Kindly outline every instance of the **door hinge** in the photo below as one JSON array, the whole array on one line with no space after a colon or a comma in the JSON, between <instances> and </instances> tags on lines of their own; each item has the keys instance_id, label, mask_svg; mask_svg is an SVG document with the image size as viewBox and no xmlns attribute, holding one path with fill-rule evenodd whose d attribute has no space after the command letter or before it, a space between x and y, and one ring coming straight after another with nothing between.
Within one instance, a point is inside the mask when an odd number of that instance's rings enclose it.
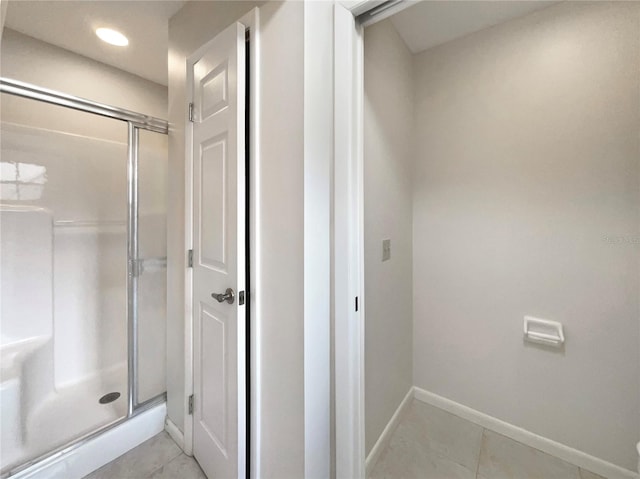
<instances>
[{"instance_id":1,"label":"door hinge","mask_svg":"<svg viewBox=\"0 0 640 479\"><path fill-rule=\"evenodd\" d=\"M188 397L188 414L191 415L193 414L194 406L194 396L193 394Z\"/></svg>"},{"instance_id":2,"label":"door hinge","mask_svg":"<svg viewBox=\"0 0 640 479\"><path fill-rule=\"evenodd\" d=\"M193 268L193 249L189 249L191 250L188 250L188 268Z\"/></svg>"},{"instance_id":3,"label":"door hinge","mask_svg":"<svg viewBox=\"0 0 640 479\"><path fill-rule=\"evenodd\" d=\"M194 120L194 105L193 103L189 103L188 108L188 117L190 122L193 122Z\"/></svg>"}]
</instances>

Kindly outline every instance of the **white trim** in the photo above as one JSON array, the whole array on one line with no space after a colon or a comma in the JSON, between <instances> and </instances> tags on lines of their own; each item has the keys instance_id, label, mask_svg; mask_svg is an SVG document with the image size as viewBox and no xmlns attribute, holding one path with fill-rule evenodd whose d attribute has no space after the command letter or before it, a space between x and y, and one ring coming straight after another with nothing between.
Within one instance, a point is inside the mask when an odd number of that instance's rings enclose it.
<instances>
[{"instance_id":1,"label":"white trim","mask_svg":"<svg viewBox=\"0 0 640 479\"><path fill-rule=\"evenodd\" d=\"M521 443L557 457L567 462L589 471L611 479L639 479L638 474L606 461L552 440L538 435L529 431L443 397L415 386L414 393L416 399L436 407Z\"/></svg>"},{"instance_id":2,"label":"white trim","mask_svg":"<svg viewBox=\"0 0 640 479\"><path fill-rule=\"evenodd\" d=\"M364 14L375 9L388 0L339 0L339 2L343 7L351 12L354 17ZM371 25L390 17L403 10L412 6L413 2L406 0L398 0L396 3L373 15L375 16L365 19L360 19L363 27Z\"/></svg>"},{"instance_id":3,"label":"white trim","mask_svg":"<svg viewBox=\"0 0 640 479\"><path fill-rule=\"evenodd\" d=\"M366 459L366 477L369 477L373 469L381 454L387 446L395 429L399 423L401 417L410 404L411 401L414 397L414 387L411 387L384 429Z\"/></svg>"},{"instance_id":4,"label":"white trim","mask_svg":"<svg viewBox=\"0 0 640 479\"><path fill-rule=\"evenodd\" d=\"M46 460L12 476L11 479L80 479L119 457L162 431L166 414L166 403L162 403L129 419L121 424L88 441L80 446L51 460Z\"/></svg>"},{"instance_id":5,"label":"white trim","mask_svg":"<svg viewBox=\"0 0 640 479\"><path fill-rule=\"evenodd\" d=\"M363 37L364 29L354 17L380 4L381 0L338 0L334 6L334 162L333 185L333 282L332 289L334 334L334 354L335 466L337 479L356 479L365 477L364 364L365 317L364 276L363 272L364 258L363 146L364 46ZM355 297L358 297L359 311L354 312ZM405 1L398 9L407 7Z\"/></svg>"},{"instance_id":6,"label":"white trim","mask_svg":"<svg viewBox=\"0 0 640 479\"><path fill-rule=\"evenodd\" d=\"M185 323L185 342L184 346L185 362L185 374L184 378L185 386L185 395L183 399L184 435L184 452L188 455L193 455L193 417L189 412L188 397L194 393L193 372L193 312L192 308L193 298L193 271L188 264L187 252L185 251L184 261L185 275L185 301L184 305ZM186 70L184 107L185 123L184 135L185 145L185 250L193 250L193 154L193 126L188 116L190 109L186 107L193 99L193 70L191 66L194 60L190 56L186 62Z\"/></svg>"},{"instance_id":7,"label":"white trim","mask_svg":"<svg viewBox=\"0 0 640 479\"><path fill-rule=\"evenodd\" d=\"M250 282L252 290L248 292L251 303L249 323L254 328L250 328L251 388L252 397L260 397L260 376L259 365L256 361L260 336L258 314L259 287L257 283L260 253L260 235L258 230L260 214L259 207L259 179L260 151L259 147L260 85L260 47L259 7L256 7L236 21L244 25L251 32L250 63L251 74L249 87L251 100L250 111L250 168L245 174L250 175L250 250L251 260ZM212 39L200 47L189 56L186 62L185 113L185 245L186 251L193 248L192 222L193 212L193 162L192 151L193 125L188 119L188 104L193 98L193 64L207 49ZM193 288L192 269L188 268L185 251L185 294L184 298L185 330L185 397L183 401L184 429L184 452L188 455L193 455L193 416L189 414L187 397L194 392L193 373L193 319L192 302ZM250 438L251 464L252 469L250 477L254 477L253 472L259 470L260 447L259 430L260 418L259 401L250 400L250 408L244 416L250 416L251 430Z\"/></svg>"},{"instance_id":8,"label":"white trim","mask_svg":"<svg viewBox=\"0 0 640 479\"><path fill-rule=\"evenodd\" d=\"M337 2L334 6L334 114L333 231L333 280L332 291L334 324L335 424L335 463L337 479L355 479L364 477L365 467L364 432L364 354L363 292L362 277L363 233L362 203L359 199L362 195L362 99L363 91L362 28L357 25L353 13ZM359 297L360 312L355 311L355 297Z\"/></svg>"},{"instance_id":9,"label":"white trim","mask_svg":"<svg viewBox=\"0 0 640 479\"><path fill-rule=\"evenodd\" d=\"M338 0L338 3L344 8L350 11L352 15L357 16L362 13L376 7L381 4L387 0Z\"/></svg>"},{"instance_id":10,"label":"white trim","mask_svg":"<svg viewBox=\"0 0 640 479\"><path fill-rule=\"evenodd\" d=\"M371 15L367 14L357 20L365 27L372 25L390 17L411 6L413 3L406 0L398 0L396 4L386 5ZM368 2L371 4L363 6L363 14L375 10L378 5L374 5L374 2Z\"/></svg>"},{"instance_id":11,"label":"white trim","mask_svg":"<svg viewBox=\"0 0 640 479\"><path fill-rule=\"evenodd\" d=\"M304 478L330 478L331 472L331 306L327 299L331 294L331 196L333 148L333 106L331 102L333 95L333 5L328 2L307 2L304 7L304 279L304 428L305 439Z\"/></svg>"},{"instance_id":12,"label":"white trim","mask_svg":"<svg viewBox=\"0 0 640 479\"><path fill-rule=\"evenodd\" d=\"M176 444L184 451L185 447L185 440L184 435L176 425L170 420L167 415L165 422L165 430Z\"/></svg>"},{"instance_id":13,"label":"white trim","mask_svg":"<svg viewBox=\"0 0 640 479\"><path fill-rule=\"evenodd\" d=\"M257 281L261 276L261 254L262 248L260 219L262 215L260 198L261 158L261 140L260 133L261 98L260 91L261 85L260 8L255 8L240 20L249 28L251 33L250 56L250 127L250 153L248 174L250 179L249 198L249 218L250 232L249 236L250 274L249 282L251 289L248 293L250 306L249 329L249 381L250 387L248 416L250 423L249 439L250 443L250 469L247 477L258 478L261 465L261 405L259 399L262 393L261 384L262 371L260 360L261 314L261 304L260 293L263 286Z\"/></svg>"}]
</instances>

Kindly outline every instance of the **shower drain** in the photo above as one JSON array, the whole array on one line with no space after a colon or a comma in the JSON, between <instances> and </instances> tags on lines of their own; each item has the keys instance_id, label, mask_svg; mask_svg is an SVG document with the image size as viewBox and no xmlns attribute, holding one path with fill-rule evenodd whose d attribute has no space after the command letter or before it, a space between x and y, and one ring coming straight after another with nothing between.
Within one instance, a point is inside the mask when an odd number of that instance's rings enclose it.
<instances>
[{"instance_id":1,"label":"shower drain","mask_svg":"<svg viewBox=\"0 0 640 479\"><path fill-rule=\"evenodd\" d=\"M112 402L116 400L122 395L118 392L111 392L106 394L99 399L99 403L102 404L107 404Z\"/></svg>"}]
</instances>

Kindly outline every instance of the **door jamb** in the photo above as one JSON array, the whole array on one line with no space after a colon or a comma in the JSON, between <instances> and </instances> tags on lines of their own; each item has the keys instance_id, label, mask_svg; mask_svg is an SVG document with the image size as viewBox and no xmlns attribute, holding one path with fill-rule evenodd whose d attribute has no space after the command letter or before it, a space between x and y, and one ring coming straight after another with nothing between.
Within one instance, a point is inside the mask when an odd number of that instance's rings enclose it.
<instances>
[{"instance_id":1,"label":"door jamb","mask_svg":"<svg viewBox=\"0 0 640 479\"><path fill-rule=\"evenodd\" d=\"M363 144L362 138L363 108L363 29L355 19L356 9L362 8L363 1L335 2L334 19L334 123L333 280L335 415L335 463L337 479L364 478L365 470L364 411L364 351L363 218L362 190ZM360 307L355 311L356 297Z\"/></svg>"},{"instance_id":2,"label":"door jamb","mask_svg":"<svg viewBox=\"0 0 640 479\"><path fill-rule=\"evenodd\" d=\"M410 6L403 0L388 2L384 0L336 0L334 14L334 114L333 239L333 274L334 364L335 462L337 479L364 478L366 473L365 428L365 294L364 281L364 151L363 128L364 78L364 27L356 17L386 3L391 4L366 21L367 26Z\"/></svg>"},{"instance_id":3,"label":"door jamb","mask_svg":"<svg viewBox=\"0 0 640 479\"><path fill-rule=\"evenodd\" d=\"M251 100L249 114L250 143L249 148L250 153L249 168L244 173L250 177L249 202L249 223L250 227L249 246L251 268L249 282L253 291L247 291L248 300L252 303L246 320L248 325L257 325L256 294L259 262L255 260L259 250L259 226L258 175L260 162L259 145L259 117L260 107L259 84L260 46L259 8L256 7L236 21L244 25L251 35L250 50L250 75L248 88ZM193 366L193 272L185 260L185 287L184 306L185 328L185 397L183 401L184 421L184 452L189 455L193 455L193 416L189 412L188 397L194 393ZM187 250L193 249L193 124L186 117L185 129L185 245ZM249 327L247 333L250 337L250 346L248 350L251 362L246 364L247 376L245 380L251 382L251 386L247 388L247 392L251 391L253 397L259 397L259 381L253 379L259 377L255 362L256 337L256 331ZM185 115L188 115L188 104L193 100L193 76L192 67L208 48L213 38L188 57L186 62ZM250 451L251 470L255 470L256 462L259 458L259 445L254 434L247 434L246 441L252 445L245 450ZM249 401L250 406L245 409L245 424L250 423L252 429L257 425L259 412L255 401ZM245 468L248 478L251 473Z\"/></svg>"}]
</instances>

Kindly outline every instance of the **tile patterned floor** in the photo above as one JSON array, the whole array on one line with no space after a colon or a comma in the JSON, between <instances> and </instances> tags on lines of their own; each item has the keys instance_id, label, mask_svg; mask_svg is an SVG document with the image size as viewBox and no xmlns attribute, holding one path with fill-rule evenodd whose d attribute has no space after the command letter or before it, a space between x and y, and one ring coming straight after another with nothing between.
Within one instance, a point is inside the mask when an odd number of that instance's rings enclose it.
<instances>
[{"instance_id":1,"label":"tile patterned floor","mask_svg":"<svg viewBox=\"0 0 640 479\"><path fill-rule=\"evenodd\" d=\"M414 399L393 433L389 443L372 470L370 479L595 479L606 479L555 457L512 440L447 412Z\"/></svg>"},{"instance_id":2,"label":"tile patterned floor","mask_svg":"<svg viewBox=\"0 0 640 479\"><path fill-rule=\"evenodd\" d=\"M388 445L381 455L371 474L371 479L606 479L552 456L517 442L432 406L413 400L394 432ZM84 479L207 479L195 460L183 453L166 432L162 432L89 475Z\"/></svg>"},{"instance_id":3,"label":"tile patterned floor","mask_svg":"<svg viewBox=\"0 0 640 479\"><path fill-rule=\"evenodd\" d=\"M207 479L195 460L191 457L185 455L167 433L163 431L135 448L90 474L84 479Z\"/></svg>"}]
</instances>

